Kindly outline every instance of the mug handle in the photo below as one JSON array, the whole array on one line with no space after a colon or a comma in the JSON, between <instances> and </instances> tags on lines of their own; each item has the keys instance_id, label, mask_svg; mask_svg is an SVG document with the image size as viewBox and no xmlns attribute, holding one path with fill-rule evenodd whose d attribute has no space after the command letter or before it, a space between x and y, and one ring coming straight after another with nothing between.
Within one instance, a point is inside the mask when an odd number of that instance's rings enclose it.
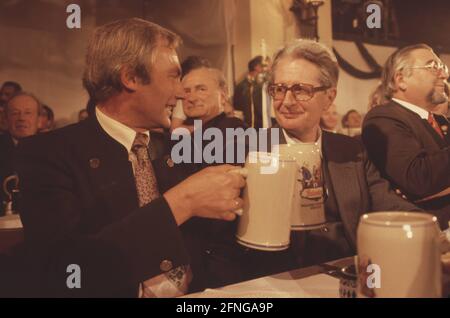
<instances>
[{"instance_id":1,"label":"mug handle","mask_svg":"<svg viewBox=\"0 0 450 318\"><path fill-rule=\"evenodd\" d=\"M238 167L240 168L233 169L228 171L228 173L232 173L239 174L245 178L247 178L248 172L249 171L245 168L244 168ZM242 216L243 212L243 208L240 208L233 211L236 215L241 216Z\"/></svg>"}]
</instances>

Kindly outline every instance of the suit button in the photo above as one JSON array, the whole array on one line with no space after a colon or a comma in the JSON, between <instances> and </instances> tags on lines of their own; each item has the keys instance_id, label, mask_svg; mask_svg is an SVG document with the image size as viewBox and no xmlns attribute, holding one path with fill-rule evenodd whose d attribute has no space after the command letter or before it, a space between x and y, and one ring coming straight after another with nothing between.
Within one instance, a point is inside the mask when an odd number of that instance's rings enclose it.
<instances>
[{"instance_id":1,"label":"suit button","mask_svg":"<svg viewBox=\"0 0 450 318\"><path fill-rule=\"evenodd\" d=\"M163 260L160 264L160 270L164 272L168 272L168 271L172 270L173 266L172 262L168 260Z\"/></svg>"},{"instance_id":2,"label":"suit button","mask_svg":"<svg viewBox=\"0 0 450 318\"><path fill-rule=\"evenodd\" d=\"M96 169L99 168L100 164L100 160L97 158L93 158L89 160L89 164L92 169Z\"/></svg>"},{"instance_id":3,"label":"suit button","mask_svg":"<svg viewBox=\"0 0 450 318\"><path fill-rule=\"evenodd\" d=\"M169 168L173 168L174 167L174 163L172 159L170 158L168 158L166 162L166 163Z\"/></svg>"},{"instance_id":4,"label":"suit button","mask_svg":"<svg viewBox=\"0 0 450 318\"><path fill-rule=\"evenodd\" d=\"M211 255L211 250L207 249L206 251L205 249L205 253L209 255Z\"/></svg>"}]
</instances>

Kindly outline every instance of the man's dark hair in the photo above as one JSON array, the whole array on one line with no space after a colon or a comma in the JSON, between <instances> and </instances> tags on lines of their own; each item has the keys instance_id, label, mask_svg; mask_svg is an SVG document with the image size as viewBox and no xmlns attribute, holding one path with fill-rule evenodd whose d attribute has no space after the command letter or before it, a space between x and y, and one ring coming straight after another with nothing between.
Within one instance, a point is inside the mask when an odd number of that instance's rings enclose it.
<instances>
[{"instance_id":1,"label":"man's dark hair","mask_svg":"<svg viewBox=\"0 0 450 318\"><path fill-rule=\"evenodd\" d=\"M197 69L203 67L210 68L211 66L211 62L207 59L203 57L199 56L189 56L182 62L181 66L182 74L182 78L188 74L190 72L195 69Z\"/></svg>"},{"instance_id":2,"label":"man's dark hair","mask_svg":"<svg viewBox=\"0 0 450 318\"><path fill-rule=\"evenodd\" d=\"M257 56L255 57L249 61L248 66L248 71L251 72L256 68L256 66L263 64L263 57L261 56Z\"/></svg>"},{"instance_id":3,"label":"man's dark hair","mask_svg":"<svg viewBox=\"0 0 450 318\"><path fill-rule=\"evenodd\" d=\"M7 81L2 84L2 88L8 86L13 87L15 91L15 93L21 92L22 90L22 88L20 84L16 82L12 81Z\"/></svg>"},{"instance_id":4,"label":"man's dark hair","mask_svg":"<svg viewBox=\"0 0 450 318\"><path fill-rule=\"evenodd\" d=\"M54 119L54 113L52 109L47 105L43 104L45 105L42 105L42 110L40 111L46 111L47 117L48 120L53 121Z\"/></svg>"},{"instance_id":5,"label":"man's dark hair","mask_svg":"<svg viewBox=\"0 0 450 318\"><path fill-rule=\"evenodd\" d=\"M95 110L97 103L94 98L89 98L89 99L86 105L85 110L87 110L89 116L95 116ZM78 112L80 113L83 109Z\"/></svg>"},{"instance_id":6,"label":"man's dark hair","mask_svg":"<svg viewBox=\"0 0 450 318\"><path fill-rule=\"evenodd\" d=\"M353 109L349 110L342 118L341 123L343 128L348 128L347 125L348 118L350 114L355 113L359 114L359 112L357 110Z\"/></svg>"}]
</instances>

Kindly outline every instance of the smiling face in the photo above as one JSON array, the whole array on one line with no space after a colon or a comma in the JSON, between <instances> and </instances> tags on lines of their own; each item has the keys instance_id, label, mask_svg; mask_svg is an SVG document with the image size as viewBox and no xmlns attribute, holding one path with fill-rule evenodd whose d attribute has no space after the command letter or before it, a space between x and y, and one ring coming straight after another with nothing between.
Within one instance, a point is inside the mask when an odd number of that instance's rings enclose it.
<instances>
[{"instance_id":1,"label":"smiling face","mask_svg":"<svg viewBox=\"0 0 450 318\"><path fill-rule=\"evenodd\" d=\"M362 117L361 116L358 112L354 111L352 111L347 115L347 119L345 124L346 128L361 128L362 121Z\"/></svg>"},{"instance_id":2,"label":"smiling face","mask_svg":"<svg viewBox=\"0 0 450 318\"><path fill-rule=\"evenodd\" d=\"M156 49L157 51L154 58L156 62L152 66L150 72L150 84L138 84L134 93L134 117L137 122L135 127L148 129L155 128L170 128L170 119L172 111L176 104L176 99L185 97L184 96L180 80L181 71L179 61L175 50L164 46L161 46Z\"/></svg>"},{"instance_id":3,"label":"smiling face","mask_svg":"<svg viewBox=\"0 0 450 318\"><path fill-rule=\"evenodd\" d=\"M448 96L445 94L444 87L448 74L442 71L437 72L427 68L416 68L409 70L411 71L410 76L398 75L397 78L397 84L405 100L423 108L430 110L437 105L448 100ZM425 66L434 61L437 62L441 62L439 58L430 50L424 49L417 49L410 54L412 68Z\"/></svg>"},{"instance_id":4,"label":"smiling face","mask_svg":"<svg viewBox=\"0 0 450 318\"><path fill-rule=\"evenodd\" d=\"M306 101L297 101L294 97L291 91L287 91L283 100L273 100L277 121L280 126L301 140L303 135L304 136L318 133L320 118L333 102L336 94L336 88L331 88L324 91L316 92L310 100ZM315 88L323 85L319 82L320 74L320 70L315 64L303 59L292 59L286 56L278 62L273 74L273 84L283 84L287 86L300 83L313 85Z\"/></svg>"},{"instance_id":5,"label":"smiling face","mask_svg":"<svg viewBox=\"0 0 450 318\"><path fill-rule=\"evenodd\" d=\"M328 110L324 112L321 118L321 124L322 128L328 130L332 131L336 130L337 126L338 126L339 116L337 112L336 105L332 104Z\"/></svg>"},{"instance_id":6,"label":"smiling face","mask_svg":"<svg viewBox=\"0 0 450 318\"><path fill-rule=\"evenodd\" d=\"M39 105L32 97L24 95L20 95L12 98L8 103L7 110L7 119L8 129L10 133L14 138L18 139L34 135L38 132L39 116Z\"/></svg>"},{"instance_id":7,"label":"smiling face","mask_svg":"<svg viewBox=\"0 0 450 318\"><path fill-rule=\"evenodd\" d=\"M221 101L222 91L219 86L216 76L210 69L205 68L201 68L189 72L183 79L182 83L185 94L185 99L183 103L183 110L187 117L191 118L200 119L205 122L217 116L221 110Z\"/></svg>"}]
</instances>

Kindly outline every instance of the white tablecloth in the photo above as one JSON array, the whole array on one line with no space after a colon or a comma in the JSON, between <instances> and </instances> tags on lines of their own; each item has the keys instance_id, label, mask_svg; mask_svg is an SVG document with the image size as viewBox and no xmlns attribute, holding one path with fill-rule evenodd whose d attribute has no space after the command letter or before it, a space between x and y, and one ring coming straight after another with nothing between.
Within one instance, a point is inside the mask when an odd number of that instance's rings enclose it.
<instances>
[{"instance_id":1,"label":"white tablecloth","mask_svg":"<svg viewBox=\"0 0 450 318\"><path fill-rule=\"evenodd\" d=\"M290 272L286 272L279 274L260 278L253 280L231 285L217 289L207 289L203 292L194 294L186 295L185 298L281 298L301 298L305 297L312 298L324 297L329 298L339 298L339 280L326 274L320 274L298 279L293 278Z\"/></svg>"}]
</instances>

